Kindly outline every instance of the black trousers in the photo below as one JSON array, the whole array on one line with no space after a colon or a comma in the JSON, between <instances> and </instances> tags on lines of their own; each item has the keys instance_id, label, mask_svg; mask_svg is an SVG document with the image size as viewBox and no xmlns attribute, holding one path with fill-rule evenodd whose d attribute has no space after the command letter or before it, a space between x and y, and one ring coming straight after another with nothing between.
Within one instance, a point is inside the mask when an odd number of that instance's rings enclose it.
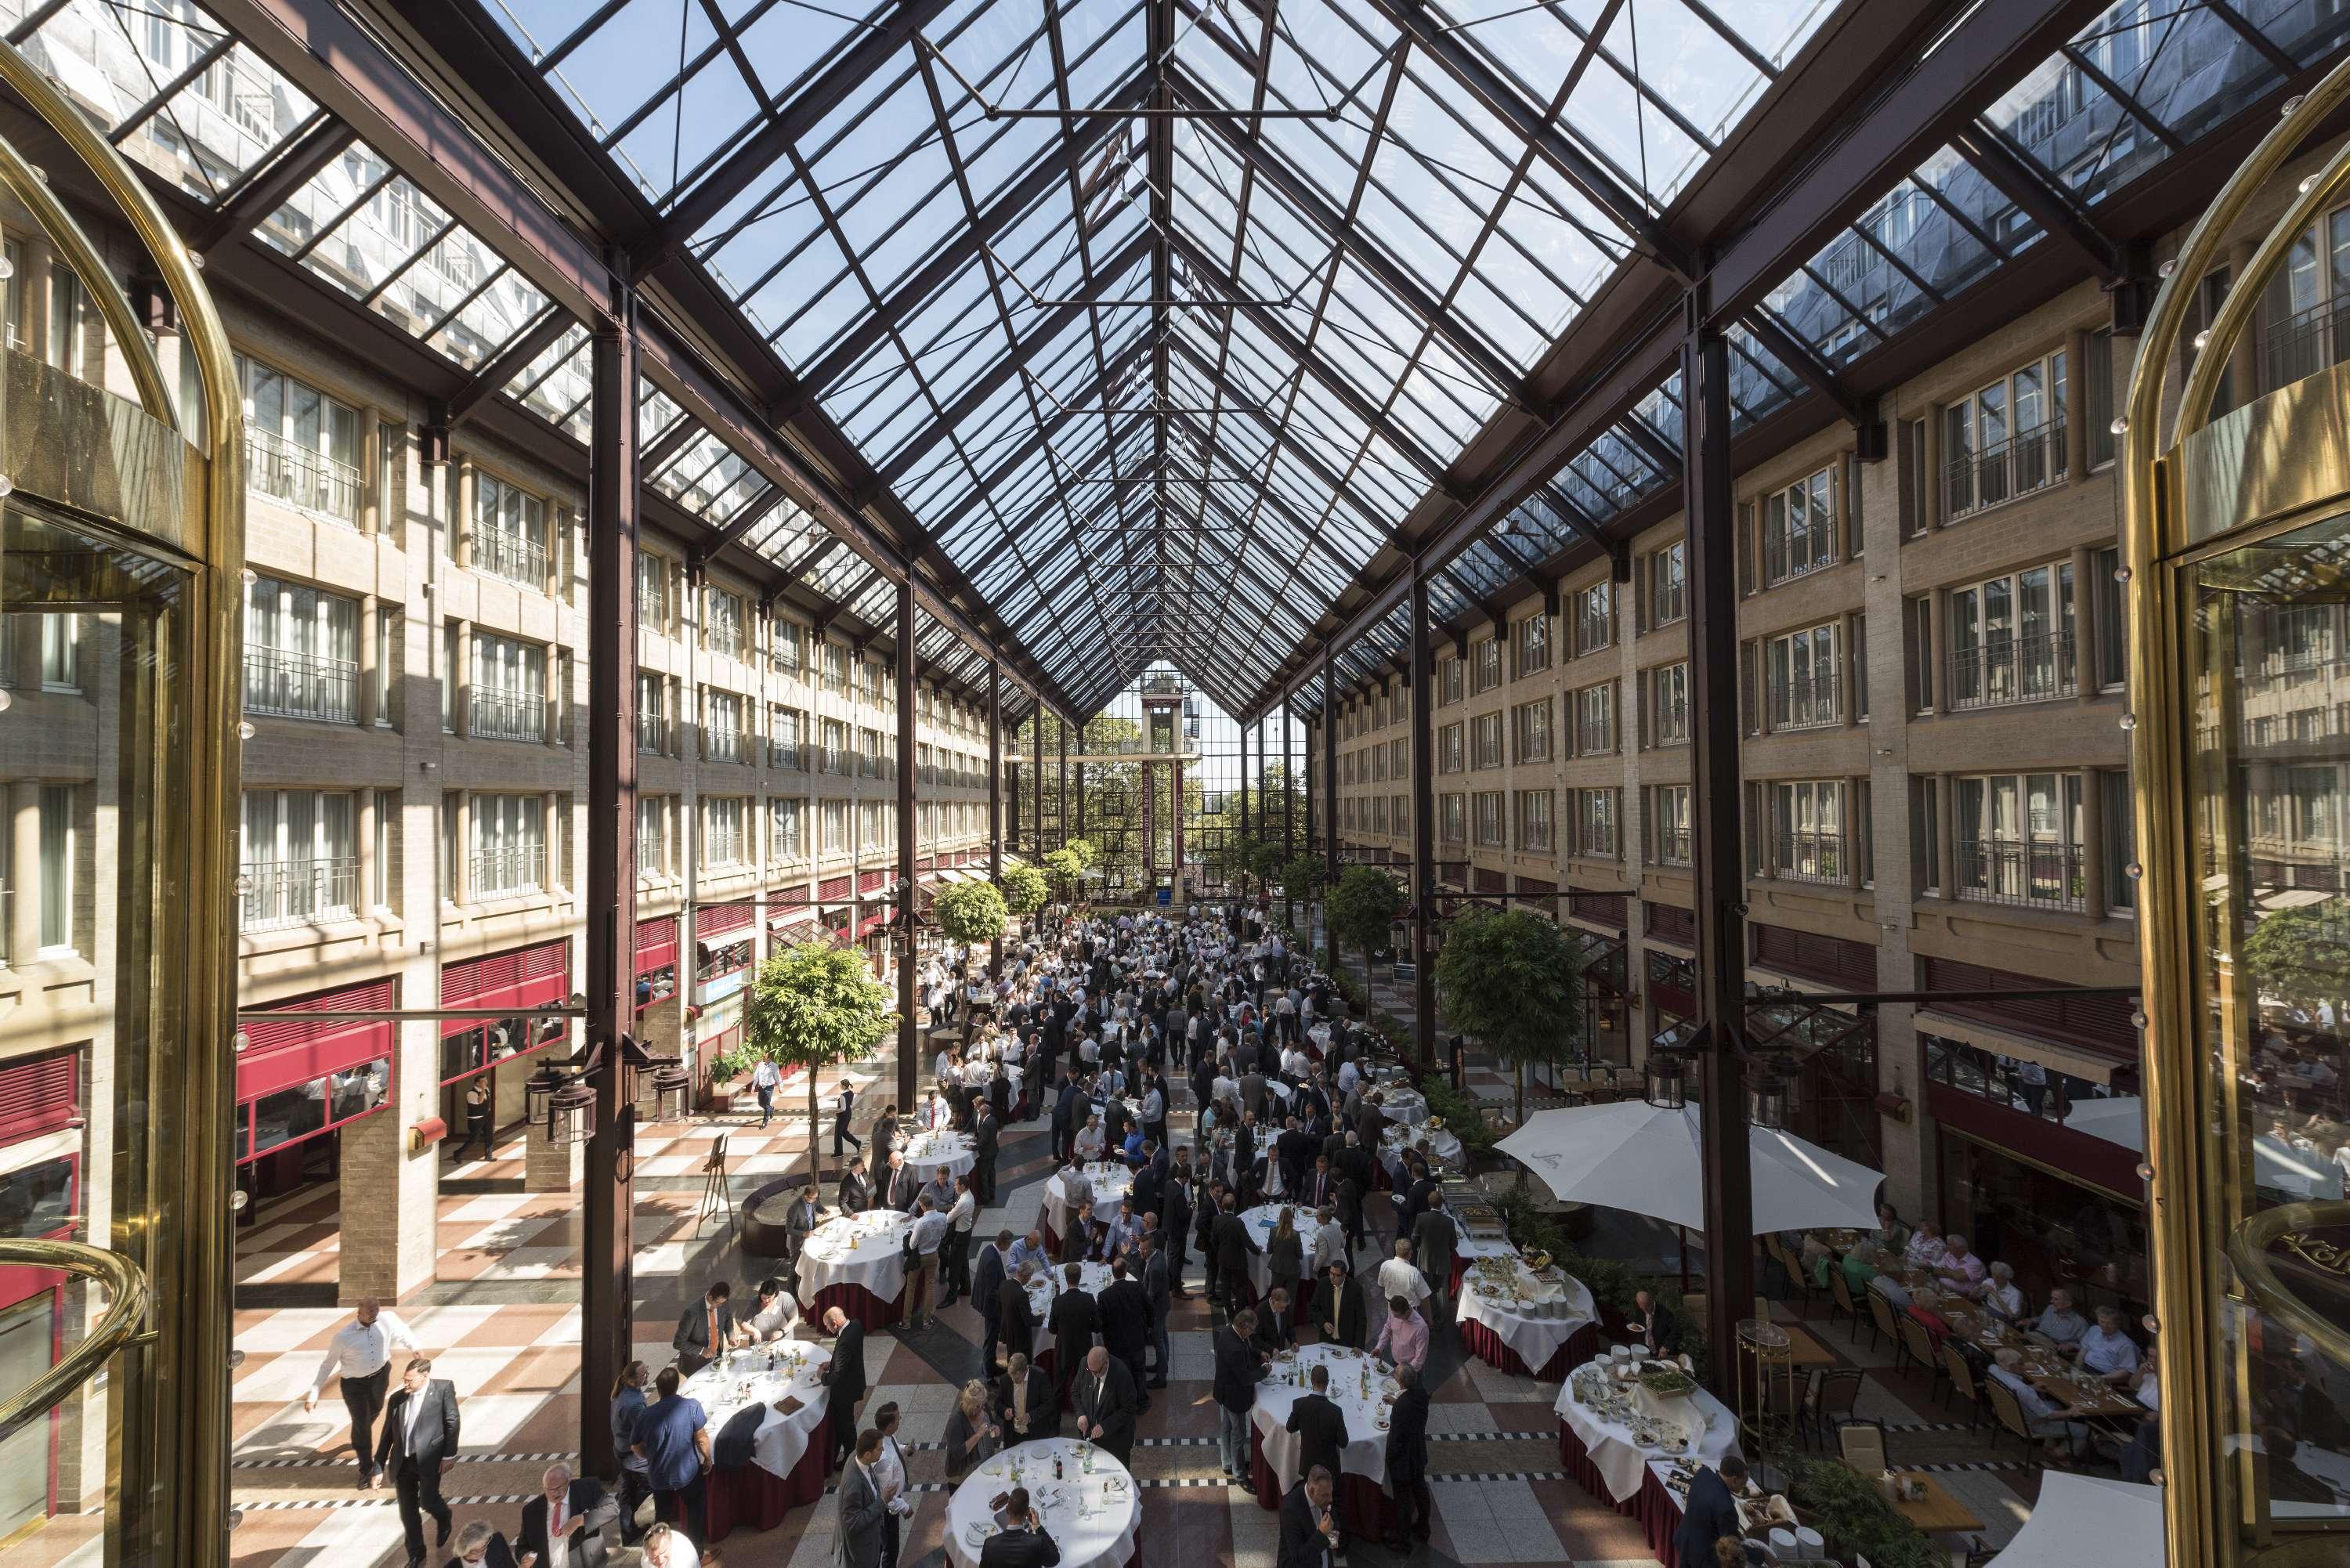
<instances>
[{"instance_id":1,"label":"black trousers","mask_svg":"<svg viewBox=\"0 0 2350 1568\"><path fill-rule=\"evenodd\" d=\"M639 1532L637 1516L643 1503L653 1495L647 1471L639 1466L623 1466L619 1472L618 1497L621 1533L624 1543L632 1542Z\"/></svg>"},{"instance_id":2,"label":"black trousers","mask_svg":"<svg viewBox=\"0 0 2350 1568\"><path fill-rule=\"evenodd\" d=\"M970 1258L972 1231L951 1230L941 1244L941 1256L945 1296L953 1299L960 1299L971 1293Z\"/></svg>"},{"instance_id":3,"label":"black trousers","mask_svg":"<svg viewBox=\"0 0 2350 1568\"><path fill-rule=\"evenodd\" d=\"M653 1493L656 1521L681 1527L698 1548L707 1542L704 1477L698 1475L682 1488L672 1490L656 1490Z\"/></svg>"},{"instance_id":4,"label":"black trousers","mask_svg":"<svg viewBox=\"0 0 2350 1568\"><path fill-rule=\"evenodd\" d=\"M880 1560L881 1568L897 1568L901 1542L901 1521L899 1515L884 1511Z\"/></svg>"},{"instance_id":5,"label":"black trousers","mask_svg":"<svg viewBox=\"0 0 2350 1568\"><path fill-rule=\"evenodd\" d=\"M375 1461L375 1423L386 1402L390 1366L389 1361L375 1372L363 1377L344 1376L340 1381L340 1393L351 1422L351 1438L363 1478L372 1478L380 1469Z\"/></svg>"},{"instance_id":6,"label":"black trousers","mask_svg":"<svg viewBox=\"0 0 2350 1568\"><path fill-rule=\"evenodd\" d=\"M1397 1508L1397 1532L1399 1537L1427 1539L1430 1532L1432 1516L1432 1499L1430 1486L1424 1475L1409 1480L1395 1480L1390 1483Z\"/></svg>"},{"instance_id":7,"label":"black trousers","mask_svg":"<svg viewBox=\"0 0 2350 1568\"><path fill-rule=\"evenodd\" d=\"M844 1143L854 1145L861 1153L865 1147L863 1140L849 1129L849 1116L846 1114L837 1114L834 1127L832 1153L837 1158L844 1153Z\"/></svg>"},{"instance_id":8,"label":"black trousers","mask_svg":"<svg viewBox=\"0 0 2350 1568\"><path fill-rule=\"evenodd\" d=\"M430 1514L444 1533L452 1525L452 1514L441 1493L441 1467L438 1459L422 1465L410 1458L398 1460L394 1478L399 1509L411 1560L423 1561L428 1551L422 1525L423 1515Z\"/></svg>"}]
</instances>

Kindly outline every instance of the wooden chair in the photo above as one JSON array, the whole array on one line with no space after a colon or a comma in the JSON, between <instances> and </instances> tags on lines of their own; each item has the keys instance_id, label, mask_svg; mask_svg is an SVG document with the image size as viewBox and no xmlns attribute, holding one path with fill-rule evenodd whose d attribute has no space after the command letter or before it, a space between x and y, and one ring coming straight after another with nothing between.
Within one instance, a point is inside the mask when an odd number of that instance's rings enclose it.
<instances>
[{"instance_id":1,"label":"wooden chair","mask_svg":"<svg viewBox=\"0 0 2350 1568\"><path fill-rule=\"evenodd\" d=\"M1799 1436L1815 1431L1822 1439L1854 1420L1857 1397L1866 1376L1861 1368L1839 1367L1815 1372L1803 1409L1798 1416Z\"/></svg>"},{"instance_id":2,"label":"wooden chair","mask_svg":"<svg viewBox=\"0 0 2350 1568\"><path fill-rule=\"evenodd\" d=\"M1872 1349L1880 1337L1894 1347L1897 1368L1906 1353L1889 1300L1880 1293L1872 1290L1867 1293L1871 1316Z\"/></svg>"},{"instance_id":3,"label":"wooden chair","mask_svg":"<svg viewBox=\"0 0 2350 1568\"><path fill-rule=\"evenodd\" d=\"M1790 1281L1791 1296L1800 1320L1808 1321L1810 1304L1819 1293L1819 1288L1804 1268L1800 1253L1774 1237L1772 1243L1776 1247L1779 1260Z\"/></svg>"},{"instance_id":4,"label":"wooden chair","mask_svg":"<svg viewBox=\"0 0 2350 1568\"><path fill-rule=\"evenodd\" d=\"M1982 1386L1989 1398L1996 1425L1993 1431L1992 1449L1996 1452L2002 1432L2015 1435L2022 1441L2027 1459L2036 1464L2040 1456L2040 1444L2013 1391L1995 1378L1986 1380Z\"/></svg>"},{"instance_id":5,"label":"wooden chair","mask_svg":"<svg viewBox=\"0 0 2350 1568\"><path fill-rule=\"evenodd\" d=\"M1888 1467L1883 1428L1876 1422L1855 1421L1843 1425L1837 1431L1838 1451L1845 1464L1863 1477L1873 1478L1882 1475Z\"/></svg>"},{"instance_id":6,"label":"wooden chair","mask_svg":"<svg viewBox=\"0 0 2350 1568\"><path fill-rule=\"evenodd\" d=\"M1839 1265L1831 1267L1828 1277L1831 1303L1829 1320L1832 1324L1840 1314L1848 1322L1848 1341L1856 1343L1861 1324L1859 1308L1853 1297L1848 1277Z\"/></svg>"},{"instance_id":7,"label":"wooden chair","mask_svg":"<svg viewBox=\"0 0 2350 1568\"><path fill-rule=\"evenodd\" d=\"M1906 1360L1929 1377L1929 1385L1939 1380L1942 1375L1932 1337L1923 1324L1905 1314L1898 1322Z\"/></svg>"},{"instance_id":8,"label":"wooden chair","mask_svg":"<svg viewBox=\"0 0 2350 1568\"><path fill-rule=\"evenodd\" d=\"M1974 1432L1981 1417L1981 1397L1972 1368L1953 1340L1946 1340L1940 1345L1941 1363L1947 1382L1945 1403L1950 1392L1957 1392L1966 1401L1969 1433Z\"/></svg>"}]
</instances>

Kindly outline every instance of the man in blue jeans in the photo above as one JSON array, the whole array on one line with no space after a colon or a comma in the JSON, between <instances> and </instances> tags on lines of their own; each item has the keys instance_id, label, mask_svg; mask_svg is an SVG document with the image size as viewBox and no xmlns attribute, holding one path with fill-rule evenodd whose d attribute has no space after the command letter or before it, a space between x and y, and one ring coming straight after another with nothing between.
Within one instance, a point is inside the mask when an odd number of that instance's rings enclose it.
<instances>
[{"instance_id":1,"label":"man in blue jeans","mask_svg":"<svg viewBox=\"0 0 2350 1568\"><path fill-rule=\"evenodd\" d=\"M766 1128L772 1120L775 1094L781 1082L781 1073L772 1059L763 1057L756 1062L753 1069L751 1081L761 1112L761 1128Z\"/></svg>"},{"instance_id":2,"label":"man in blue jeans","mask_svg":"<svg viewBox=\"0 0 2350 1568\"><path fill-rule=\"evenodd\" d=\"M648 1480L653 1490L656 1521L681 1526L697 1545L706 1541L703 1478L712 1462L712 1446L703 1407L696 1400L679 1394L680 1379L676 1367L662 1367L655 1381L659 1398L645 1407L635 1422L633 1449L646 1462Z\"/></svg>"},{"instance_id":3,"label":"man in blue jeans","mask_svg":"<svg viewBox=\"0 0 2350 1568\"><path fill-rule=\"evenodd\" d=\"M1223 1469L1228 1478L1244 1484L1248 1476L1250 1417L1256 1398L1255 1387L1265 1375L1271 1359L1250 1343L1255 1325L1255 1312L1244 1307L1213 1335L1214 1362L1213 1397L1219 1407L1219 1441Z\"/></svg>"}]
</instances>

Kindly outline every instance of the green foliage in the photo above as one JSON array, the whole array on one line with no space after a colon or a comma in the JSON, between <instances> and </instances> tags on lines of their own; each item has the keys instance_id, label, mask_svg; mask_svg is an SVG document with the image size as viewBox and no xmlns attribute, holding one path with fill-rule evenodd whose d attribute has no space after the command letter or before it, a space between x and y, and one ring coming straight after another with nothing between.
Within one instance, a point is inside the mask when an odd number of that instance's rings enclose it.
<instances>
[{"instance_id":1,"label":"green foliage","mask_svg":"<svg viewBox=\"0 0 2350 1568\"><path fill-rule=\"evenodd\" d=\"M2350 901L2338 898L2263 916L2243 944L2244 958L2256 980L2261 996L2313 1012L2323 1003L2337 1003L2350 995Z\"/></svg>"},{"instance_id":2,"label":"green foliage","mask_svg":"<svg viewBox=\"0 0 2350 1568\"><path fill-rule=\"evenodd\" d=\"M722 1075L731 1076L764 1056L784 1066L818 1067L864 1057L886 1038L898 1023L891 987L874 978L862 952L825 940L804 942L773 954L759 966L744 996L741 1047L721 1064Z\"/></svg>"},{"instance_id":3,"label":"green foliage","mask_svg":"<svg viewBox=\"0 0 2350 1568\"><path fill-rule=\"evenodd\" d=\"M1310 899L1321 890L1326 879L1326 863L1319 854L1301 853L1289 857L1280 870L1278 877L1291 897Z\"/></svg>"},{"instance_id":4,"label":"green foliage","mask_svg":"<svg viewBox=\"0 0 2350 1568\"><path fill-rule=\"evenodd\" d=\"M1266 885L1278 880L1288 857L1286 850L1279 842L1273 840L1258 840L1246 847L1246 870L1260 885Z\"/></svg>"},{"instance_id":5,"label":"green foliage","mask_svg":"<svg viewBox=\"0 0 2350 1568\"><path fill-rule=\"evenodd\" d=\"M1004 906L1016 917L1032 913L1043 906L1049 895L1046 874L1032 865L1019 864L1006 868L1000 880Z\"/></svg>"},{"instance_id":6,"label":"green foliage","mask_svg":"<svg viewBox=\"0 0 2350 1568\"><path fill-rule=\"evenodd\" d=\"M1472 1155L1490 1153L1498 1137L1475 1102L1454 1089L1447 1077L1434 1074L1427 1075L1421 1086L1431 1114L1443 1119L1447 1127L1461 1139L1465 1151Z\"/></svg>"},{"instance_id":7,"label":"green foliage","mask_svg":"<svg viewBox=\"0 0 2350 1568\"><path fill-rule=\"evenodd\" d=\"M1784 1457L1789 1503L1821 1534L1831 1555L1847 1561L1858 1554L1878 1568L1935 1568L1948 1558L1922 1531L1899 1514L1877 1489L1877 1478L1864 1476L1837 1460L1796 1454Z\"/></svg>"},{"instance_id":8,"label":"green foliage","mask_svg":"<svg viewBox=\"0 0 2350 1568\"><path fill-rule=\"evenodd\" d=\"M1527 909L1478 912L1451 923L1437 961L1436 978L1441 1013L1451 1027L1472 1038L1505 1063L1522 1065L1557 1061L1575 1032L1581 1002L1577 953L1557 925Z\"/></svg>"},{"instance_id":9,"label":"green foliage","mask_svg":"<svg viewBox=\"0 0 2350 1568\"><path fill-rule=\"evenodd\" d=\"M1089 839L1083 837L1068 837L1062 847L1076 858L1080 869L1091 869L1100 864L1100 852Z\"/></svg>"},{"instance_id":10,"label":"green foliage","mask_svg":"<svg viewBox=\"0 0 2350 1568\"><path fill-rule=\"evenodd\" d=\"M1374 866L1347 867L1328 899L1326 919L1335 946L1351 946L1367 954L1385 950L1390 927L1406 907L1405 890L1396 878Z\"/></svg>"},{"instance_id":11,"label":"green foliage","mask_svg":"<svg viewBox=\"0 0 2350 1568\"><path fill-rule=\"evenodd\" d=\"M972 946L1000 939L1007 916L1006 898L993 883L972 879L939 888L932 900L932 919L941 933L958 945Z\"/></svg>"},{"instance_id":12,"label":"green foliage","mask_svg":"<svg viewBox=\"0 0 2350 1568\"><path fill-rule=\"evenodd\" d=\"M1047 852L1042 857L1044 872L1050 883L1055 896L1066 902L1072 898L1085 867L1084 860L1070 847L1066 846ZM1084 842L1073 839L1072 845Z\"/></svg>"}]
</instances>

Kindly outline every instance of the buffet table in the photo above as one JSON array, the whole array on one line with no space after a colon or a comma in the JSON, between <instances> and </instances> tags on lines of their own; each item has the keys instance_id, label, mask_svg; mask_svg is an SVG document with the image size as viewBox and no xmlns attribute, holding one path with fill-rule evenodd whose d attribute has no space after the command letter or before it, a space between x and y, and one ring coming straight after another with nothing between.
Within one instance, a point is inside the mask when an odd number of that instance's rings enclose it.
<instances>
[{"instance_id":1,"label":"buffet table","mask_svg":"<svg viewBox=\"0 0 2350 1568\"><path fill-rule=\"evenodd\" d=\"M1478 1259L1458 1291L1456 1317L1464 1345L1479 1359L1503 1371L1550 1381L1564 1380L1569 1370L1588 1361L1597 1347L1596 1306L1587 1288L1553 1265L1539 1274L1515 1257Z\"/></svg>"},{"instance_id":2,"label":"buffet table","mask_svg":"<svg viewBox=\"0 0 2350 1568\"><path fill-rule=\"evenodd\" d=\"M870 1330L896 1322L901 1314L904 1284L903 1240L913 1222L911 1217L887 1210L830 1219L812 1231L796 1262L798 1299L808 1315L820 1321L825 1311L836 1306Z\"/></svg>"},{"instance_id":3,"label":"buffet table","mask_svg":"<svg viewBox=\"0 0 2350 1568\"><path fill-rule=\"evenodd\" d=\"M1071 1438L1020 1443L974 1468L949 1498L942 1545L951 1568L977 1568L987 1539L996 1532L993 1499L1024 1485L1059 1552L1060 1568L1124 1568L1141 1563L1139 1490L1129 1471L1103 1449ZM1063 1480L1053 1479L1053 1460L1057 1454L1065 1467Z\"/></svg>"},{"instance_id":4,"label":"buffet table","mask_svg":"<svg viewBox=\"0 0 2350 1568\"><path fill-rule=\"evenodd\" d=\"M833 1352L823 1345L777 1341L771 1366L768 1348L736 1352L731 1366L716 1362L703 1367L681 1385L681 1393L702 1403L712 1437L744 1408L755 1404L766 1407L754 1439L751 1464L709 1471L705 1486L707 1540L720 1540L739 1525L764 1532L777 1528L791 1509L817 1501L826 1492L829 1395L821 1381ZM800 1404L789 1416L774 1407L788 1396Z\"/></svg>"},{"instance_id":5,"label":"buffet table","mask_svg":"<svg viewBox=\"0 0 2350 1568\"><path fill-rule=\"evenodd\" d=\"M1686 1396L1661 1399L1635 1386L1618 1385L1611 1375L1618 1363L1604 1356L1575 1369L1564 1385L1554 1408L1561 1418L1561 1458L1572 1479L1628 1516L1636 1514L1648 1462L1684 1457L1703 1464L1711 1464L1736 1444L1737 1426L1733 1413L1701 1387L1693 1386Z\"/></svg>"},{"instance_id":6,"label":"buffet table","mask_svg":"<svg viewBox=\"0 0 2350 1568\"><path fill-rule=\"evenodd\" d=\"M1374 1356L1341 1346L1317 1344L1274 1359L1271 1379L1258 1386L1252 1417L1251 1483L1262 1509L1277 1510L1299 1479L1301 1440L1285 1428L1292 1408L1312 1387L1297 1384L1318 1364L1330 1367L1329 1397L1344 1414L1348 1441L1344 1452L1333 1508L1348 1535L1380 1540L1393 1530L1394 1508L1386 1492L1387 1411L1398 1388Z\"/></svg>"}]
</instances>

